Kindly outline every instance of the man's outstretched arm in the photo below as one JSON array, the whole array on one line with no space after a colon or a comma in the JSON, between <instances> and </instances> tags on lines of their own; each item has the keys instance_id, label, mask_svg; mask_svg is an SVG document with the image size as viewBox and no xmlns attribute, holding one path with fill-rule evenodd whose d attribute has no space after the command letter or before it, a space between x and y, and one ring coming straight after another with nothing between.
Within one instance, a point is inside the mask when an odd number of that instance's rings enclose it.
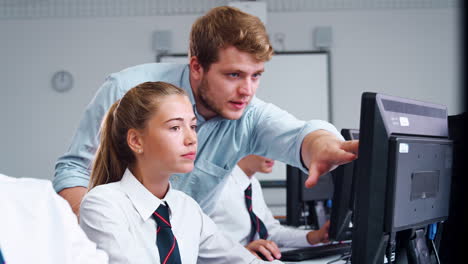
<instances>
[{"instance_id":1,"label":"man's outstretched arm","mask_svg":"<svg viewBox=\"0 0 468 264\"><path fill-rule=\"evenodd\" d=\"M316 184L319 177L340 165L353 161L357 158L358 148L359 143L358 140L342 141L333 134L324 130L317 130L310 133L304 138L301 148L301 154L302 160L309 170L309 176L305 183L306 187L310 188Z\"/></svg>"}]
</instances>

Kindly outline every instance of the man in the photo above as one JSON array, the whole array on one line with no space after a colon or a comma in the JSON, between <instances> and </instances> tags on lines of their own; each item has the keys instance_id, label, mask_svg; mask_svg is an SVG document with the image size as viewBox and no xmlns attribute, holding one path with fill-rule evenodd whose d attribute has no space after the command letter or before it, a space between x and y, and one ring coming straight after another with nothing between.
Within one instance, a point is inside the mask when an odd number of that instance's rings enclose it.
<instances>
[{"instance_id":1,"label":"man","mask_svg":"<svg viewBox=\"0 0 468 264\"><path fill-rule=\"evenodd\" d=\"M0 263L27 263L60 264L101 264L108 263L108 257L106 253L96 248L96 244L90 241L78 224L77 220L68 203L55 193L49 181L29 178L13 178L0 174L0 211L3 215L0 219Z\"/></svg>"},{"instance_id":2,"label":"man","mask_svg":"<svg viewBox=\"0 0 468 264\"><path fill-rule=\"evenodd\" d=\"M271 58L273 51L265 27L257 17L245 13L233 7L218 7L211 10L193 24L190 37L190 57L188 65L154 63L135 66L110 75L87 108L67 153L57 160L54 184L54 189L69 202L77 214L81 200L87 189L91 163L98 144L98 131L103 116L112 103L121 98L126 91L139 84L148 81L166 81L187 90L197 118L198 128L198 154L194 170L189 174L172 176L171 181L174 188L184 191L195 199L208 214L213 209L216 199L221 189L223 179L228 175L239 159L249 154L255 154L283 161L309 172L309 177L305 184L309 187L315 184L319 176L336 166L355 159L358 146L357 142L344 142L335 127L325 121L301 121L275 106L264 102L254 97L266 61Z\"/></svg>"},{"instance_id":3,"label":"man","mask_svg":"<svg viewBox=\"0 0 468 264\"><path fill-rule=\"evenodd\" d=\"M322 242L328 242L328 234L329 222L323 225L320 230L305 230L283 226L275 219L265 203L260 183L254 174L258 172L265 173L270 173L274 164L273 160L256 155L249 155L240 160L238 164L229 176L213 212L209 215L217 225L227 236L243 245L255 255L262 255L269 260L278 259L282 256L278 247L285 247L290 248L310 246Z\"/></svg>"}]
</instances>

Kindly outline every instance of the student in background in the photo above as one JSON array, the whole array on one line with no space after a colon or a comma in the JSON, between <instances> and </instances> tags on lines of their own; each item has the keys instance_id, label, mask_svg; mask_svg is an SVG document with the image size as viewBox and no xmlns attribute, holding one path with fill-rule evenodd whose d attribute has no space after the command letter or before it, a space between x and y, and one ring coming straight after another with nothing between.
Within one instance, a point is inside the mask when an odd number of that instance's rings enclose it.
<instances>
[{"instance_id":1,"label":"student in background","mask_svg":"<svg viewBox=\"0 0 468 264\"><path fill-rule=\"evenodd\" d=\"M243 247L223 235L209 217L204 214L198 204L186 194L172 188L169 179L173 173L187 173L192 170L197 153L196 118L191 104L185 91L168 83L160 82L145 82L131 89L119 100L111 106L102 124L100 141L92 171L89 192L84 198L80 210L80 224L90 239L109 254L110 262L114 264L127 263L220 263L263 263Z\"/></svg>"},{"instance_id":2,"label":"student in background","mask_svg":"<svg viewBox=\"0 0 468 264\"><path fill-rule=\"evenodd\" d=\"M354 160L359 144L355 141L343 141L341 136L334 126L322 120L302 121L282 110L255 97L266 62L271 58L273 51L264 24L256 17L232 7L223 6L214 8L194 22L190 35L189 54L188 64L152 63L139 65L111 74L100 88L86 110L68 150L56 163L54 185L55 190L70 202L76 213L89 184L90 164L98 147L98 131L104 115L113 103L119 100L129 89L143 82L165 81L185 90L189 96L190 102L197 118L199 141L199 150L194 170L171 178L172 187L188 194L198 202L205 212L209 212L213 209L222 187L225 177L229 175L239 159L250 154L267 156L277 160L282 160L310 174L306 184L309 188L317 181L319 176L338 165Z\"/></svg>"},{"instance_id":3,"label":"student in background","mask_svg":"<svg viewBox=\"0 0 468 264\"><path fill-rule=\"evenodd\" d=\"M219 229L236 241L238 241L254 254L261 254L270 260L282 257L278 247L305 247L324 242L328 242L328 235L329 221L324 224L320 230L315 231L299 229L280 225L279 221L275 219L264 201L262 190L259 181L254 175L256 172L266 173L270 173L274 164L273 160L256 155L249 155L240 160L228 178L214 211L210 216L217 225Z\"/></svg>"},{"instance_id":4,"label":"student in background","mask_svg":"<svg viewBox=\"0 0 468 264\"><path fill-rule=\"evenodd\" d=\"M78 224L77 220L68 203L54 191L50 181L30 178L14 178L0 174L0 263L17 264L27 263L44 264L101 264L108 263L107 253L96 249L96 245L88 239Z\"/></svg>"}]
</instances>

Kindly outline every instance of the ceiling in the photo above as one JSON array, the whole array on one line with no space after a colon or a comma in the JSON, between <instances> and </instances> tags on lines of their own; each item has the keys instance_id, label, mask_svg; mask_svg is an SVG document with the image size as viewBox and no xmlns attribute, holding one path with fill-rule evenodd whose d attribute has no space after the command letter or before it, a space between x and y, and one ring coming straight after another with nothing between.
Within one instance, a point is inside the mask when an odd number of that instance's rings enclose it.
<instances>
[{"instance_id":1,"label":"ceiling","mask_svg":"<svg viewBox=\"0 0 468 264\"><path fill-rule=\"evenodd\" d=\"M51 17L98 17L121 16L144 16L167 15L178 15L201 14L216 6L225 5L232 1L224 0L107 0L0 0L0 19L17 19ZM311 11L347 10L364 9L419 9L442 8L451 8L460 6L459 0L263 0L267 5L268 12L288 12Z\"/></svg>"}]
</instances>

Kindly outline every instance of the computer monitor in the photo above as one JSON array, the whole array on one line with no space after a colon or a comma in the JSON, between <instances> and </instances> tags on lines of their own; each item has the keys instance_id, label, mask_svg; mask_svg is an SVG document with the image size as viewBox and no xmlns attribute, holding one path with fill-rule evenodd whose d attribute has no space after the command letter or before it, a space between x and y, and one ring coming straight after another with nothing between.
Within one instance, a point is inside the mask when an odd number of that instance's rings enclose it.
<instances>
[{"instance_id":1,"label":"computer monitor","mask_svg":"<svg viewBox=\"0 0 468 264\"><path fill-rule=\"evenodd\" d=\"M333 197L333 182L329 173L321 176L315 186L311 188L305 188L305 182L308 176L309 175L305 173L300 169L287 164L286 195L286 224L292 226L307 226L314 229L318 229L329 219L329 210L325 203Z\"/></svg>"},{"instance_id":2,"label":"computer monitor","mask_svg":"<svg viewBox=\"0 0 468 264\"><path fill-rule=\"evenodd\" d=\"M468 112L464 112L460 114L449 116L448 121L449 133L450 137L453 141L453 168L449 214L449 219L443 223L442 235L440 240L436 240L440 246L440 254L441 263L462 263L466 257L464 253L466 244L458 241L464 241L468 232L468 214L466 208L466 197L465 193L467 184L467 177L468 165L466 161L467 146L468 122Z\"/></svg>"},{"instance_id":3,"label":"computer monitor","mask_svg":"<svg viewBox=\"0 0 468 264\"><path fill-rule=\"evenodd\" d=\"M374 93L363 93L361 104L359 157L357 163L356 179L354 182L355 206L353 214L352 263L367 264L382 264L388 258L393 263L430 263L431 256L426 237L427 225L445 220L448 216L451 178L452 156L452 142L448 139L447 108L441 105Z\"/></svg>"},{"instance_id":4,"label":"computer monitor","mask_svg":"<svg viewBox=\"0 0 468 264\"><path fill-rule=\"evenodd\" d=\"M334 188L330 218L329 239L335 241L340 241L351 240L352 232L352 212L354 207L353 182L355 167L355 161L339 166L333 171L331 172L333 181ZM341 133L345 140L359 140L359 129L342 129Z\"/></svg>"}]
</instances>

